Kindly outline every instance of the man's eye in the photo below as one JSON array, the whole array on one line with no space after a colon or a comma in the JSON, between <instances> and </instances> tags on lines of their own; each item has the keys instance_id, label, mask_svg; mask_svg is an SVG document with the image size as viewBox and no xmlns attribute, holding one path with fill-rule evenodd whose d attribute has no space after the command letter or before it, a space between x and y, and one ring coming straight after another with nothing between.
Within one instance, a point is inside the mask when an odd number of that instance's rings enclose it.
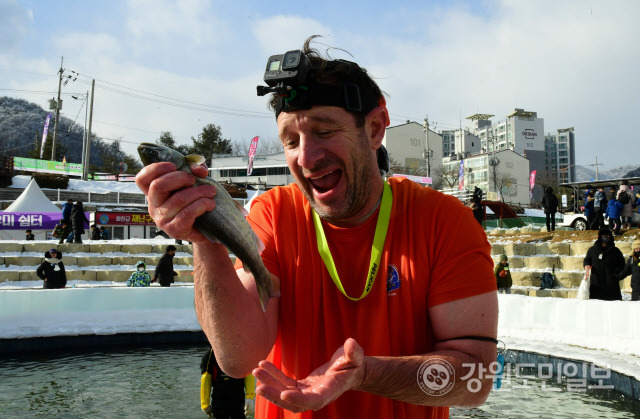
<instances>
[{"instance_id":1,"label":"man's eye","mask_svg":"<svg viewBox=\"0 0 640 419\"><path fill-rule=\"evenodd\" d=\"M322 131L318 131L318 135L322 137L327 137L333 135L335 132L335 130L320 130Z\"/></svg>"}]
</instances>

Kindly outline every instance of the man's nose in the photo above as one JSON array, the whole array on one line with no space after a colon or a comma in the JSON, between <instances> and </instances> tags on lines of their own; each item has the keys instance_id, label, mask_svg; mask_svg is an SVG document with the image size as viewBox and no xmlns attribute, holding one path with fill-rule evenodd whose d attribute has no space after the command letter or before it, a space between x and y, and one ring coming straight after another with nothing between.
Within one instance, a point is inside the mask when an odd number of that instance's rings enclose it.
<instances>
[{"instance_id":1,"label":"man's nose","mask_svg":"<svg viewBox=\"0 0 640 419\"><path fill-rule=\"evenodd\" d=\"M316 163L325 156L324 149L319 141L313 139L311 135L305 134L300 137L298 160L298 166L308 169L313 168Z\"/></svg>"}]
</instances>

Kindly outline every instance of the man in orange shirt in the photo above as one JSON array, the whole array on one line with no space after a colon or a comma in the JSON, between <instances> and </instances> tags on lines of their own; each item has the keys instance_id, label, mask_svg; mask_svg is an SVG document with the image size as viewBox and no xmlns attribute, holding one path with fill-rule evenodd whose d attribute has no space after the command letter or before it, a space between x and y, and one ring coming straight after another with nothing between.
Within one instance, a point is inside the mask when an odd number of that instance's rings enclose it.
<instances>
[{"instance_id":1,"label":"man in orange shirt","mask_svg":"<svg viewBox=\"0 0 640 419\"><path fill-rule=\"evenodd\" d=\"M468 209L455 199L406 180L385 182L379 172L386 158L380 149L389 118L382 92L358 64L341 60L327 61L309 47L310 37L302 50L270 57L261 94L270 93L287 164L297 184L275 188L260 196L253 205L248 220L265 245L262 259L280 287L280 298L271 300L263 313L252 275L230 262L225 246L210 242L192 226L196 217L215 208L215 188L207 185L193 188L194 178L166 162L147 166L138 174L137 183L149 198L149 211L158 226L175 238L192 241L194 248L195 295L198 318L215 351L222 370L238 378L252 373L258 378L256 417L325 417L448 418L448 405L476 406L484 402L491 388L492 377L485 372L496 359L497 297L489 243ZM197 176L207 175L203 167L192 169Z\"/></svg>"}]
</instances>

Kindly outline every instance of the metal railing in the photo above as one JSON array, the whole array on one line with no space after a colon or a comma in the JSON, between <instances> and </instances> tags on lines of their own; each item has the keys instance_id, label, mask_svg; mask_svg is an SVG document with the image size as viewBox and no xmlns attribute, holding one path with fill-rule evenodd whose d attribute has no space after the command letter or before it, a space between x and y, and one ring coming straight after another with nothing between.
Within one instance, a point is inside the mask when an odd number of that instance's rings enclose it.
<instances>
[{"instance_id":1,"label":"metal railing","mask_svg":"<svg viewBox=\"0 0 640 419\"><path fill-rule=\"evenodd\" d=\"M43 189L42 192L53 202L64 202L71 198L73 201L79 200L86 203L129 204L139 204L146 205L146 196L142 194L118 192L100 193L63 190L59 189L55 190L47 190ZM23 193L24 189L12 188L0 188L0 201L14 201Z\"/></svg>"}]
</instances>

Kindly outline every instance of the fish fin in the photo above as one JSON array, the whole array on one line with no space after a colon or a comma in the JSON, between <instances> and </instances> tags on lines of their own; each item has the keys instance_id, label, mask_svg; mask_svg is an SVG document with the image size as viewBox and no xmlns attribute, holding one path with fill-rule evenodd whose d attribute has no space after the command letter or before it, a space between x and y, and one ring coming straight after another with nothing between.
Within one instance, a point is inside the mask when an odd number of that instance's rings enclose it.
<instances>
[{"instance_id":1,"label":"fish fin","mask_svg":"<svg viewBox=\"0 0 640 419\"><path fill-rule=\"evenodd\" d=\"M216 236L209 232L205 230L202 230L198 229L205 237L213 243L217 243L215 244L221 243L219 239Z\"/></svg>"},{"instance_id":2,"label":"fish fin","mask_svg":"<svg viewBox=\"0 0 640 419\"><path fill-rule=\"evenodd\" d=\"M269 274L268 287L269 288L257 287L260 303L264 313L266 310L269 299L274 298L279 298L281 295L279 285L275 279L273 275Z\"/></svg>"},{"instance_id":3,"label":"fish fin","mask_svg":"<svg viewBox=\"0 0 640 419\"><path fill-rule=\"evenodd\" d=\"M249 212L245 209L243 205L242 205L237 201L235 200L233 201L236 206L241 213L246 217L249 215Z\"/></svg>"},{"instance_id":4,"label":"fish fin","mask_svg":"<svg viewBox=\"0 0 640 419\"><path fill-rule=\"evenodd\" d=\"M199 165L205 162L206 159L201 155L194 154L190 154L192 155L185 156L185 159L189 165L189 166L194 165Z\"/></svg>"}]
</instances>

